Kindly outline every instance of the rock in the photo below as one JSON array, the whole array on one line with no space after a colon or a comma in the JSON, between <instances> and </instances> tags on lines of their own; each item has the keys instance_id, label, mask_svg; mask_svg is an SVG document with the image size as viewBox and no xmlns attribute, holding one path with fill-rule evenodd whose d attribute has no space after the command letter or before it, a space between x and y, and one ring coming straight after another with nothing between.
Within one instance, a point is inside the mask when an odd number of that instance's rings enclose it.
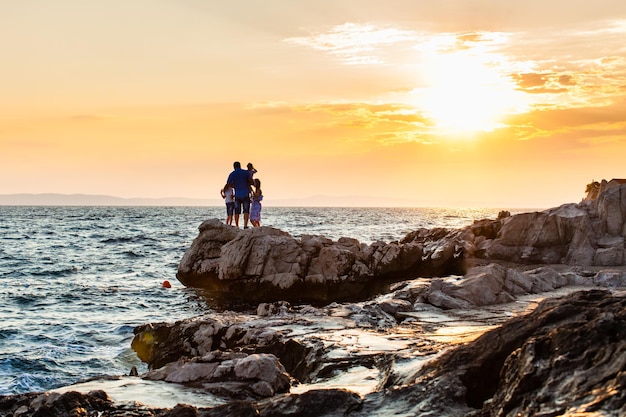
<instances>
[{"instance_id":1,"label":"rock","mask_svg":"<svg viewBox=\"0 0 626 417\"><path fill-rule=\"evenodd\" d=\"M624 237L626 237L626 182L622 180L613 180L598 186L599 191L579 204L567 204L541 212L525 213L501 219L502 225L497 237L480 242L480 250L476 255L487 260L534 264L555 264L612 266L625 264L624 253Z\"/></svg>"},{"instance_id":2,"label":"rock","mask_svg":"<svg viewBox=\"0 0 626 417\"><path fill-rule=\"evenodd\" d=\"M290 387L289 379L285 373L285 369L275 356L267 354L252 354L236 362L234 366L234 372L236 377L242 379L254 379L267 382L273 388L274 392L285 392Z\"/></svg>"},{"instance_id":3,"label":"rock","mask_svg":"<svg viewBox=\"0 0 626 417\"><path fill-rule=\"evenodd\" d=\"M399 299L388 299L380 302L379 304L382 310L387 313L393 316L398 316L396 315L400 312L412 311L412 304L410 301Z\"/></svg>"},{"instance_id":4,"label":"rock","mask_svg":"<svg viewBox=\"0 0 626 417\"><path fill-rule=\"evenodd\" d=\"M321 364L318 359L324 346L315 342L305 345L293 339L286 339L279 331L271 329L271 322L264 319L252 320L243 315L234 315L221 320L208 317L201 317L183 320L173 323L153 323L140 326L134 329L135 335L131 344L141 360L148 364L150 370L157 370L172 363L185 362L188 368L184 370L187 375L195 373L210 373L214 371L208 363L214 363L225 360L243 357L249 354L270 354L278 358L287 373L301 382L306 382ZM171 378L179 378L172 369L165 371ZM236 349L238 357L228 358L219 355L233 354ZM188 363L191 358L199 358L194 362ZM158 380L166 377L159 375ZM289 322L289 316L284 321ZM176 382L187 382L182 380Z\"/></svg>"},{"instance_id":5,"label":"rock","mask_svg":"<svg viewBox=\"0 0 626 417\"><path fill-rule=\"evenodd\" d=\"M257 315L262 316L280 315L284 315L288 313L291 307L289 302L284 301L269 303L260 303L257 308Z\"/></svg>"},{"instance_id":6,"label":"rock","mask_svg":"<svg viewBox=\"0 0 626 417\"><path fill-rule=\"evenodd\" d=\"M68 416L109 415L117 409L104 391L94 391L87 394L83 394L73 391L62 394L54 393L45 393L39 394L35 393L12 396L0 397L0 415L5 416L56 416L63 417Z\"/></svg>"},{"instance_id":7,"label":"rock","mask_svg":"<svg viewBox=\"0 0 626 417\"><path fill-rule=\"evenodd\" d=\"M599 271L593 278L593 284L602 287L612 288L621 287L626 287L626 271L621 270L609 270L611 269Z\"/></svg>"},{"instance_id":8,"label":"rock","mask_svg":"<svg viewBox=\"0 0 626 417\"><path fill-rule=\"evenodd\" d=\"M247 401L239 401L208 409L202 411L201 417L340 417L348 415L354 410L358 410L362 402L362 398L356 393L341 389L330 389L326 390L313 390L300 394L294 394L283 397L277 397L258 403Z\"/></svg>"},{"instance_id":9,"label":"rock","mask_svg":"<svg viewBox=\"0 0 626 417\"><path fill-rule=\"evenodd\" d=\"M268 354L258 354L248 355L244 353L226 352L213 352L202 357L197 357L190 360L180 360L176 362L172 362L158 369L150 371L144 375L145 379L179 383L194 387L201 387L208 391L216 391L223 392L223 383L228 383L241 394L241 390L247 390L252 394L263 397L270 397L277 393L287 392L290 387L290 379L283 366L275 356Z\"/></svg>"},{"instance_id":10,"label":"rock","mask_svg":"<svg viewBox=\"0 0 626 417\"><path fill-rule=\"evenodd\" d=\"M307 236L297 239L282 231L268 227L243 230L222 224L217 218L203 222L199 227L200 233L182 258L178 269L177 278L186 286L205 288L214 296L231 301L238 300L245 302L270 302L274 301L327 303L333 301L362 300L386 290L391 283L422 273L429 275L454 270L450 258L458 255L456 243L446 240L434 242L429 234L420 237L419 241L402 243L394 242L388 244L377 242L369 246L359 243L356 239L342 238L335 242L320 236ZM424 242L428 244L427 253L423 253Z\"/></svg>"},{"instance_id":11,"label":"rock","mask_svg":"<svg viewBox=\"0 0 626 417\"><path fill-rule=\"evenodd\" d=\"M498 328L484 334L474 341L448 351L419 370L409 379L408 385L394 386L399 380L389 379L386 392L377 392L366 396L362 409L354 416L368 416L379 410L397 410L401 403L403 415L433 415L485 417L491 416L544 415L580 415L587 413L616 417L626 415L626 298L600 289L570 294L562 299L546 299L530 314L512 319Z\"/></svg>"},{"instance_id":12,"label":"rock","mask_svg":"<svg viewBox=\"0 0 626 417\"><path fill-rule=\"evenodd\" d=\"M243 230L222 224L218 219L207 220L200 225L198 235L179 263L177 277L184 285L208 289L213 296L227 300L258 303L283 300L289 302L329 303L333 301L360 301L387 290L391 283L418 277L436 277L465 274L471 267L490 262L507 262L521 264L563 264L585 266L623 266L626 262L625 248L626 228L626 180L612 180L598 185L597 193L578 204L571 203L543 211L512 215L504 211L494 220L480 220L465 228L454 230L441 228L417 230L408 234L398 242L377 242L367 245L350 238L341 238L335 242L322 236L305 235L298 240L285 232L268 227Z\"/></svg>"},{"instance_id":13,"label":"rock","mask_svg":"<svg viewBox=\"0 0 626 417\"><path fill-rule=\"evenodd\" d=\"M359 409L363 399L357 394L347 390L335 389L333 390L311 390L299 395L292 395L281 399L264 406L259 407L259 416L287 416L302 417L343 416L350 415L351 411Z\"/></svg>"},{"instance_id":14,"label":"rock","mask_svg":"<svg viewBox=\"0 0 626 417\"><path fill-rule=\"evenodd\" d=\"M496 264L471 268L466 275L462 277L454 276L443 278L434 279L421 295L423 301L444 309L467 309L482 306L506 303L514 301L517 296L551 291L573 283L575 277L558 273L554 269L546 267L537 268L533 270L522 272Z\"/></svg>"},{"instance_id":15,"label":"rock","mask_svg":"<svg viewBox=\"0 0 626 417\"><path fill-rule=\"evenodd\" d=\"M251 346L260 347L273 345L282 340L282 336L278 331L266 328L267 322L246 322L242 316L234 315L226 318L218 319L207 317L183 320L173 323L152 323L136 327L131 345L142 361L148 364L150 369L159 368L171 362L175 362L182 358L190 358L198 356L203 356L214 351L232 349Z\"/></svg>"},{"instance_id":16,"label":"rock","mask_svg":"<svg viewBox=\"0 0 626 417\"><path fill-rule=\"evenodd\" d=\"M593 249L590 242L586 238L594 235L587 211L575 204L567 204L558 208L540 212L519 214L504 220L502 228L486 252L486 258L504 260L519 263L530 263L549 264L568 263L575 258L576 264L585 265L592 265L592 252L582 249Z\"/></svg>"}]
</instances>

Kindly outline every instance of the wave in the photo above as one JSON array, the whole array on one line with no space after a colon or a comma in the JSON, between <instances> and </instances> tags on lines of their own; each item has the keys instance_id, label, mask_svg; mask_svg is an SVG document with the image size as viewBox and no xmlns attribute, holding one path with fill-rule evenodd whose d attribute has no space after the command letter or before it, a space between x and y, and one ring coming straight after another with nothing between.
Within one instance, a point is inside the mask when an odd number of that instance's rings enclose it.
<instances>
[{"instance_id":1,"label":"wave","mask_svg":"<svg viewBox=\"0 0 626 417\"><path fill-rule=\"evenodd\" d=\"M110 244L128 243L147 242L157 242L158 240L154 238L144 235L140 235L138 236L119 237L113 238L108 238L100 241L103 243Z\"/></svg>"},{"instance_id":2,"label":"wave","mask_svg":"<svg viewBox=\"0 0 626 417\"><path fill-rule=\"evenodd\" d=\"M39 270L31 271L29 275L35 276L58 277L63 277L75 274L81 271L83 269L78 266L68 266L61 268L57 269L45 270Z\"/></svg>"}]
</instances>

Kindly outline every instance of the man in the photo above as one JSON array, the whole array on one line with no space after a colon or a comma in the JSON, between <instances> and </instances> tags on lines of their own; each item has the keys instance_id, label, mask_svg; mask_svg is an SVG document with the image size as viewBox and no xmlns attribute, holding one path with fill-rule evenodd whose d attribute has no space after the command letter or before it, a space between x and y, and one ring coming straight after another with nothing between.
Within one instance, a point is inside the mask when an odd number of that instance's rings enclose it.
<instances>
[{"instance_id":1,"label":"man","mask_svg":"<svg viewBox=\"0 0 626 417\"><path fill-rule=\"evenodd\" d=\"M252 182L252 176L250 172L241 168L241 163L237 161L233 163L234 169L228 177L227 184L233 187L235 191L235 207L234 218L236 227L239 227L239 218L242 211L244 215L244 229L248 228L250 205L250 196L249 198Z\"/></svg>"}]
</instances>

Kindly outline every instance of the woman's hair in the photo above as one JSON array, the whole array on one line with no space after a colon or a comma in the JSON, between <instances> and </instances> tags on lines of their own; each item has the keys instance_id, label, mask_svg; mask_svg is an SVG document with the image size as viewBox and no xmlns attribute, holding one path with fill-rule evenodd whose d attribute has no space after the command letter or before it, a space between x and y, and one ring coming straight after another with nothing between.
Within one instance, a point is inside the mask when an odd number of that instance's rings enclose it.
<instances>
[{"instance_id":1,"label":"woman's hair","mask_svg":"<svg viewBox=\"0 0 626 417\"><path fill-rule=\"evenodd\" d=\"M257 189L261 187L261 183L259 179L254 179L254 184Z\"/></svg>"}]
</instances>

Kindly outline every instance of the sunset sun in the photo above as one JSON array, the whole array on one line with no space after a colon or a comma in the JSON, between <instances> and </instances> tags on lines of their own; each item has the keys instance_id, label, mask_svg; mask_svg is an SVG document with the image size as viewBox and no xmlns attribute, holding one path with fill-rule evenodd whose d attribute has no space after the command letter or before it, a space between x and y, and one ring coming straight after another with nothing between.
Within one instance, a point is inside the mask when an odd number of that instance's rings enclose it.
<instances>
[{"instance_id":1,"label":"sunset sun","mask_svg":"<svg viewBox=\"0 0 626 417\"><path fill-rule=\"evenodd\" d=\"M425 86L413 90L413 101L433 125L436 134L451 134L462 135L477 132L491 131L501 125L505 115L520 110L524 105L520 92L516 90L514 82L508 77L503 68L502 62L498 62L492 54L482 53L470 49L453 52L441 53L434 52L430 54L423 71Z\"/></svg>"}]
</instances>

